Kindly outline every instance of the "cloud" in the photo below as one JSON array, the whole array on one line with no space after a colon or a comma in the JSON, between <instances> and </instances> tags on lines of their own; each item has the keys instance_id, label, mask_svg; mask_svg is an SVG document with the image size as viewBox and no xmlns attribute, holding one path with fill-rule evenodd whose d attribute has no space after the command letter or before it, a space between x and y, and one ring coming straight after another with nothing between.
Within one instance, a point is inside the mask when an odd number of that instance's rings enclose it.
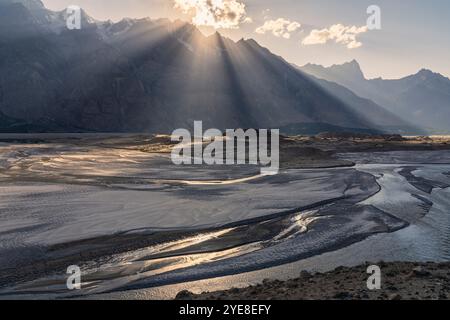
<instances>
[{"instance_id":1,"label":"cloud","mask_svg":"<svg viewBox=\"0 0 450 320\"><path fill-rule=\"evenodd\" d=\"M316 29L312 30L310 34L305 38L303 39L302 44L305 45L312 45L325 44L329 41L335 41L336 43L345 45L349 49L355 49L361 47L362 43L357 40L357 36L368 31L368 27L366 26L359 27L355 26L345 26L341 24L336 24L328 28L322 29L320 30Z\"/></svg>"},{"instance_id":2,"label":"cloud","mask_svg":"<svg viewBox=\"0 0 450 320\"><path fill-rule=\"evenodd\" d=\"M175 8L180 10L185 14L192 16L192 23L198 26L206 26L213 27L217 29L237 29L241 23L248 23L253 22L251 18L247 16L245 4L239 0L175 0Z\"/></svg>"},{"instance_id":3,"label":"cloud","mask_svg":"<svg viewBox=\"0 0 450 320\"><path fill-rule=\"evenodd\" d=\"M256 32L260 34L265 34L270 31L274 36L278 37L282 37L288 40L291 36L291 33L297 31L301 26L301 24L297 22L288 20L283 18L280 18L276 20L271 20L265 21L265 23L261 26L256 29Z\"/></svg>"}]
</instances>

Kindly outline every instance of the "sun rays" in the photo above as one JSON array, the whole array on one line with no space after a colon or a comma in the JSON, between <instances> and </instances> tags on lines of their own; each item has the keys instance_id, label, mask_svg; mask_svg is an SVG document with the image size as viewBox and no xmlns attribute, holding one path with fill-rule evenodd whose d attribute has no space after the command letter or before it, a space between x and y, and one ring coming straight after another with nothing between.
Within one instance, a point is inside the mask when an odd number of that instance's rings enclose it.
<instances>
[{"instance_id":1,"label":"sun rays","mask_svg":"<svg viewBox=\"0 0 450 320\"><path fill-rule=\"evenodd\" d=\"M217 29L233 29L238 28L240 24L250 22L251 20L246 14L245 4L238 0L175 0L175 8L180 10L191 17L191 21L194 25L210 27Z\"/></svg>"}]
</instances>

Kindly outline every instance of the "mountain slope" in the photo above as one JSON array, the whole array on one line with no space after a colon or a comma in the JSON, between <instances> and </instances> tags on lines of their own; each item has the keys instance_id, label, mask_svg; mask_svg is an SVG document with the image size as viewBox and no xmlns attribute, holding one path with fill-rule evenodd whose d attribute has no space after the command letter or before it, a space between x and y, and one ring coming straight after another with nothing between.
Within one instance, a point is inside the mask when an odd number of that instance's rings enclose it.
<instances>
[{"instance_id":1,"label":"mountain slope","mask_svg":"<svg viewBox=\"0 0 450 320\"><path fill-rule=\"evenodd\" d=\"M303 71L319 78L338 83L348 88L360 96L370 99L401 117L410 121L419 126L427 128L430 132L443 133L450 131L450 79L428 70L423 69L416 74L397 80L389 80L377 79L367 80L364 75L357 61L353 61L342 65L337 65L326 68L322 66L309 64L299 68Z\"/></svg>"},{"instance_id":2,"label":"mountain slope","mask_svg":"<svg viewBox=\"0 0 450 320\"><path fill-rule=\"evenodd\" d=\"M333 82L328 81L310 76L317 83L326 91L344 103L355 111L363 114L374 123L377 123L379 128L387 132L395 132L401 134L424 134L424 131L417 126L415 126L398 116L368 99L362 98L345 87Z\"/></svg>"},{"instance_id":3,"label":"mountain slope","mask_svg":"<svg viewBox=\"0 0 450 320\"><path fill-rule=\"evenodd\" d=\"M231 41L217 33L207 38L191 25L179 21L140 19L126 19L117 23L95 21L84 13L81 30L69 31L63 27L63 14L51 12L40 6L40 0L28 0L24 6L20 0L0 0L1 12L9 18L0 22L5 32L0 34L0 111L7 117L33 124L48 124L48 130L142 132L170 132L177 128L190 128L195 120L203 120L205 127L227 128L246 127L278 128L291 125L306 124L313 132L315 127L373 131L381 131L389 124L396 130L405 124L381 108L373 106L370 101L353 97L346 99L350 94L345 88L335 86L330 90L251 40Z\"/></svg>"}]
</instances>

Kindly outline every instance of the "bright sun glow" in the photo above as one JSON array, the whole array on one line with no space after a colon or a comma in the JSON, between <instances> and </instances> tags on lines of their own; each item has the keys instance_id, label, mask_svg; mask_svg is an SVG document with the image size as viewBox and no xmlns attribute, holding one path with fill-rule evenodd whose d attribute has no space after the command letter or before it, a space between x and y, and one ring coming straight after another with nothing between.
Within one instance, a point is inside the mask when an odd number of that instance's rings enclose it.
<instances>
[{"instance_id":1,"label":"bright sun glow","mask_svg":"<svg viewBox=\"0 0 450 320\"><path fill-rule=\"evenodd\" d=\"M205 26L212 27L216 29L233 29L238 28L240 24L250 22L251 20L246 14L245 4L238 0L175 0L175 7L191 17L191 22L197 26Z\"/></svg>"}]
</instances>

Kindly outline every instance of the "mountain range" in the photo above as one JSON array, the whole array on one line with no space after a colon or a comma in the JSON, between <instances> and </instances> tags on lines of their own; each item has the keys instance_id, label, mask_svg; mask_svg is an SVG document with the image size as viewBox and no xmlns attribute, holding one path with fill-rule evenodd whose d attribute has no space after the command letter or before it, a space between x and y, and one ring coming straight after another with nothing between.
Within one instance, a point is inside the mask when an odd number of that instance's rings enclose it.
<instances>
[{"instance_id":1,"label":"mountain range","mask_svg":"<svg viewBox=\"0 0 450 320\"><path fill-rule=\"evenodd\" d=\"M424 69L415 74L400 79L392 80L385 80L381 78L373 79L366 79L358 62L354 60L341 65L334 65L327 68L320 65L307 64L299 69L318 78L337 83L342 85L348 88L358 95L371 100L396 114L403 119L407 119L417 126L425 129L430 133L446 133L450 132L450 80L440 74Z\"/></svg>"},{"instance_id":2,"label":"mountain range","mask_svg":"<svg viewBox=\"0 0 450 320\"><path fill-rule=\"evenodd\" d=\"M391 111L383 101L374 99L345 83L314 73L310 67L300 70L251 39L235 42L217 33L206 37L193 25L180 21L141 19L124 19L120 22L97 21L82 11L82 30L68 30L65 25L65 12L54 12L46 9L40 0L0 0L0 132L149 132L168 133L177 128L191 128L195 120L203 120L205 128L279 128L283 131L295 134L311 134L327 131L385 132L398 133L422 133L421 129Z\"/></svg>"}]
</instances>

